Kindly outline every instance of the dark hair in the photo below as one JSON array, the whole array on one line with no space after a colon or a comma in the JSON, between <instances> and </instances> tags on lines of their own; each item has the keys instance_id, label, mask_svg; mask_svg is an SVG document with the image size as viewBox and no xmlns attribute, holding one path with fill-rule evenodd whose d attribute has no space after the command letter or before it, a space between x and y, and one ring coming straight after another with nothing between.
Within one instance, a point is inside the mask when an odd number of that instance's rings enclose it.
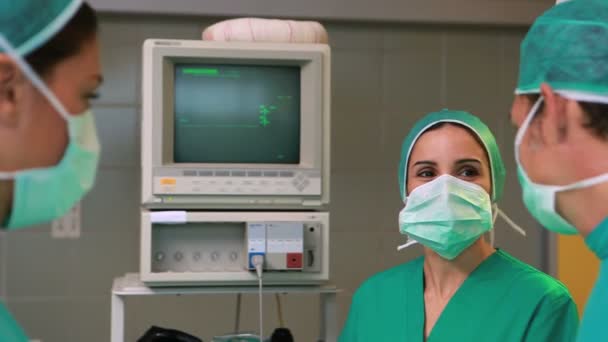
<instances>
[{"instance_id":1,"label":"dark hair","mask_svg":"<svg viewBox=\"0 0 608 342\"><path fill-rule=\"evenodd\" d=\"M582 108L586 114L586 119L583 125L587 128L591 130L593 134L602 139L608 140L608 104L585 102L579 101L579 104Z\"/></svg>"},{"instance_id":2,"label":"dark hair","mask_svg":"<svg viewBox=\"0 0 608 342\"><path fill-rule=\"evenodd\" d=\"M608 104L581 101L577 101L583 110L585 118L584 127L588 129L597 137L601 139L608 140ZM532 102L536 102L540 95L538 94L528 94L527 97ZM538 111L542 111L542 104Z\"/></svg>"},{"instance_id":3,"label":"dark hair","mask_svg":"<svg viewBox=\"0 0 608 342\"><path fill-rule=\"evenodd\" d=\"M540 98L540 94L534 93L532 94L524 94L524 96L526 96L530 102L530 103L535 104L538 100ZM535 118L540 116L543 110L545 104L544 100L540 105L537 111L537 114Z\"/></svg>"},{"instance_id":4,"label":"dark hair","mask_svg":"<svg viewBox=\"0 0 608 342\"><path fill-rule=\"evenodd\" d=\"M27 61L40 76L45 77L52 68L61 61L78 53L85 42L94 37L97 32L98 24L95 12L87 3L83 3L74 15L58 33L43 45L26 56Z\"/></svg>"},{"instance_id":5,"label":"dark hair","mask_svg":"<svg viewBox=\"0 0 608 342\"><path fill-rule=\"evenodd\" d=\"M592 134L601 139L608 140L608 104L582 101L577 101L585 114L585 121L583 124L584 127L590 130ZM532 102L536 102L540 96L540 94L527 94L526 97ZM543 108L544 102L538 110L539 112L537 115L541 113Z\"/></svg>"}]
</instances>

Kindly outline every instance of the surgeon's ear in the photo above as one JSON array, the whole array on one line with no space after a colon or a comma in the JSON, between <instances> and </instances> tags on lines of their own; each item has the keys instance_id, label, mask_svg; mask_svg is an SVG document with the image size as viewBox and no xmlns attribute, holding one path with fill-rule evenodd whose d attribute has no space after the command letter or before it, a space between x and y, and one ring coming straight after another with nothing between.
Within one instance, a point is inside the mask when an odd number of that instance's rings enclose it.
<instances>
[{"instance_id":1,"label":"surgeon's ear","mask_svg":"<svg viewBox=\"0 0 608 342\"><path fill-rule=\"evenodd\" d=\"M546 139L551 142L557 143L561 143L565 141L567 137L568 131L567 100L555 92L550 85L543 83L541 86L541 91L544 101L544 109L543 118L546 124L543 130Z\"/></svg>"},{"instance_id":2,"label":"surgeon's ear","mask_svg":"<svg viewBox=\"0 0 608 342\"><path fill-rule=\"evenodd\" d=\"M18 117L17 104L17 90L19 77L19 70L13 61L6 54L0 53L0 126L8 126L13 127L16 125Z\"/></svg>"}]
</instances>

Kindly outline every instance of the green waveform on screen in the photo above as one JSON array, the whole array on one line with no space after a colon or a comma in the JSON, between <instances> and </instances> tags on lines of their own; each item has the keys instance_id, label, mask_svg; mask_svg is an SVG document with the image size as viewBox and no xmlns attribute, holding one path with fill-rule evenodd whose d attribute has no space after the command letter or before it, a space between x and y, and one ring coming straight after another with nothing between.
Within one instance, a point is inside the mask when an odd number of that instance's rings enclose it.
<instances>
[{"instance_id":1,"label":"green waveform on screen","mask_svg":"<svg viewBox=\"0 0 608 342\"><path fill-rule=\"evenodd\" d=\"M201 76L215 78L240 78L241 76L239 72L234 70L222 70L215 68L185 68L181 70L182 74L187 75Z\"/></svg>"},{"instance_id":2,"label":"green waveform on screen","mask_svg":"<svg viewBox=\"0 0 608 342\"><path fill-rule=\"evenodd\" d=\"M191 123L189 116L195 117L199 115L196 114L192 115L186 115L176 120L181 125L190 128L259 128L261 127L266 128L272 124L271 115L276 113L279 109L278 105L272 104L262 104L258 106L258 125L252 124L207 124ZM188 69L183 69L183 73L188 73L200 75L215 75L214 72L217 72L217 69L199 68L192 68ZM291 100L292 96L278 96L279 101Z\"/></svg>"},{"instance_id":3,"label":"green waveform on screen","mask_svg":"<svg viewBox=\"0 0 608 342\"><path fill-rule=\"evenodd\" d=\"M193 122L189 117L195 117L198 115L196 114L192 115L183 115L182 117L178 117L176 121L181 127L186 128L249 128L247 129L254 128L259 128L260 126L255 124L241 123L198 123L195 121Z\"/></svg>"},{"instance_id":4,"label":"green waveform on screen","mask_svg":"<svg viewBox=\"0 0 608 342\"><path fill-rule=\"evenodd\" d=\"M262 127L266 127L271 124L271 122L268 116L272 113L278 109L275 105L260 105L259 108L259 122Z\"/></svg>"},{"instance_id":5,"label":"green waveform on screen","mask_svg":"<svg viewBox=\"0 0 608 342\"><path fill-rule=\"evenodd\" d=\"M201 75L206 75L215 76L219 75L219 70L214 68L186 68L182 69L182 74Z\"/></svg>"},{"instance_id":6,"label":"green waveform on screen","mask_svg":"<svg viewBox=\"0 0 608 342\"><path fill-rule=\"evenodd\" d=\"M182 126L186 126L188 128L259 128L259 126L257 125L243 124L182 124Z\"/></svg>"}]
</instances>

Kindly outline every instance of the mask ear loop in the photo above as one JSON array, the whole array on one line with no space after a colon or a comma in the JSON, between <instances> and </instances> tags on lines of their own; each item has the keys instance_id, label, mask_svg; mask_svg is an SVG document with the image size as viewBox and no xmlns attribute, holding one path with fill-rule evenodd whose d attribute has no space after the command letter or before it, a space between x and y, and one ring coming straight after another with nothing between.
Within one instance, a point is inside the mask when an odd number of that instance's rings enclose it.
<instances>
[{"instance_id":1,"label":"mask ear loop","mask_svg":"<svg viewBox=\"0 0 608 342\"><path fill-rule=\"evenodd\" d=\"M44 82L32 68L5 38L1 33L0 35L0 45L13 60L38 91L40 91L54 108L65 120L69 120L70 116L66 109Z\"/></svg>"},{"instance_id":2,"label":"mask ear loop","mask_svg":"<svg viewBox=\"0 0 608 342\"><path fill-rule=\"evenodd\" d=\"M408 235L408 239L406 243L398 246L396 250L400 251L416 244L418 244L418 242L412 239ZM407 206L407 201L408 197L407 195L403 201L404 205Z\"/></svg>"},{"instance_id":3,"label":"mask ear loop","mask_svg":"<svg viewBox=\"0 0 608 342\"><path fill-rule=\"evenodd\" d=\"M493 221L496 221L497 216L500 216L511 228L524 237L528 236L526 232L522 227L517 224L503 211L494 204L493 211ZM493 248L495 247L495 232L494 227L489 231L490 237L489 236L490 243Z\"/></svg>"},{"instance_id":4,"label":"mask ear loop","mask_svg":"<svg viewBox=\"0 0 608 342\"><path fill-rule=\"evenodd\" d=\"M523 228L517 224L503 211L495 204L493 206L493 222L494 224L498 216L499 216L514 230L521 235L525 237L527 234ZM489 237L490 243L493 248L495 247L495 223L492 228L489 232Z\"/></svg>"},{"instance_id":5,"label":"mask ear loop","mask_svg":"<svg viewBox=\"0 0 608 342\"><path fill-rule=\"evenodd\" d=\"M494 249L495 245L495 222L497 218L498 212L498 208L496 204L493 204L492 207L492 223L493 223L492 227L489 232L489 239L490 244Z\"/></svg>"},{"instance_id":6,"label":"mask ear loop","mask_svg":"<svg viewBox=\"0 0 608 342\"><path fill-rule=\"evenodd\" d=\"M499 216L514 230L521 235L525 237L527 234L525 230L520 226L513 221L510 217L495 204L493 206L493 211L492 215L494 224L492 228L489 232L489 241L492 247L495 248L495 222L498 216Z\"/></svg>"},{"instance_id":7,"label":"mask ear loop","mask_svg":"<svg viewBox=\"0 0 608 342\"><path fill-rule=\"evenodd\" d=\"M12 46L0 32L0 45L5 51L5 53L11 57L16 65L21 69L25 77L27 77L35 88L44 96L45 96L53 108L58 112L60 116L66 120L68 120L70 116L65 108L44 82L24 59ZM0 171L0 180L7 180L14 179L17 173L15 172Z\"/></svg>"},{"instance_id":8,"label":"mask ear loop","mask_svg":"<svg viewBox=\"0 0 608 342\"><path fill-rule=\"evenodd\" d=\"M536 116L538 111L544 100L544 99L541 95L536 102L535 102L521 126L518 130L516 134L515 141L514 145L515 149L514 153L516 161L521 164L520 159L519 152L524 136L530 125L535 115Z\"/></svg>"},{"instance_id":9,"label":"mask ear loop","mask_svg":"<svg viewBox=\"0 0 608 342\"><path fill-rule=\"evenodd\" d=\"M525 237L527 234L525 230L511 219L509 218L507 214L502 211L501 209L497 208L497 214L513 229L521 235Z\"/></svg>"},{"instance_id":10,"label":"mask ear loop","mask_svg":"<svg viewBox=\"0 0 608 342\"><path fill-rule=\"evenodd\" d=\"M414 240L409 237L408 236L408 241L404 244L397 247L397 250L400 251L416 244L418 244L418 242Z\"/></svg>"}]
</instances>

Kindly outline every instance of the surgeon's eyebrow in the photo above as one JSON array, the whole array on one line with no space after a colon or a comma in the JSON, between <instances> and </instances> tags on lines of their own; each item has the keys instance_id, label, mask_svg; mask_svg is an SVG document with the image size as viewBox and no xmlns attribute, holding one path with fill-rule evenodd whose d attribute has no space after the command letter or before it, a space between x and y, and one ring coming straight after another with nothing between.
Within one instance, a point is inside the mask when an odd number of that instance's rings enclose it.
<instances>
[{"instance_id":1,"label":"surgeon's eyebrow","mask_svg":"<svg viewBox=\"0 0 608 342\"><path fill-rule=\"evenodd\" d=\"M460 159L455 162L455 164L460 165L458 164L471 163L482 164L480 160L471 158L467 158L463 159Z\"/></svg>"},{"instance_id":2,"label":"surgeon's eyebrow","mask_svg":"<svg viewBox=\"0 0 608 342\"><path fill-rule=\"evenodd\" d=\"M413 166L422 165L436 166L437 164L436 162L428 160L423 160L415 162Z\"/></svg>"}]
</instances>

